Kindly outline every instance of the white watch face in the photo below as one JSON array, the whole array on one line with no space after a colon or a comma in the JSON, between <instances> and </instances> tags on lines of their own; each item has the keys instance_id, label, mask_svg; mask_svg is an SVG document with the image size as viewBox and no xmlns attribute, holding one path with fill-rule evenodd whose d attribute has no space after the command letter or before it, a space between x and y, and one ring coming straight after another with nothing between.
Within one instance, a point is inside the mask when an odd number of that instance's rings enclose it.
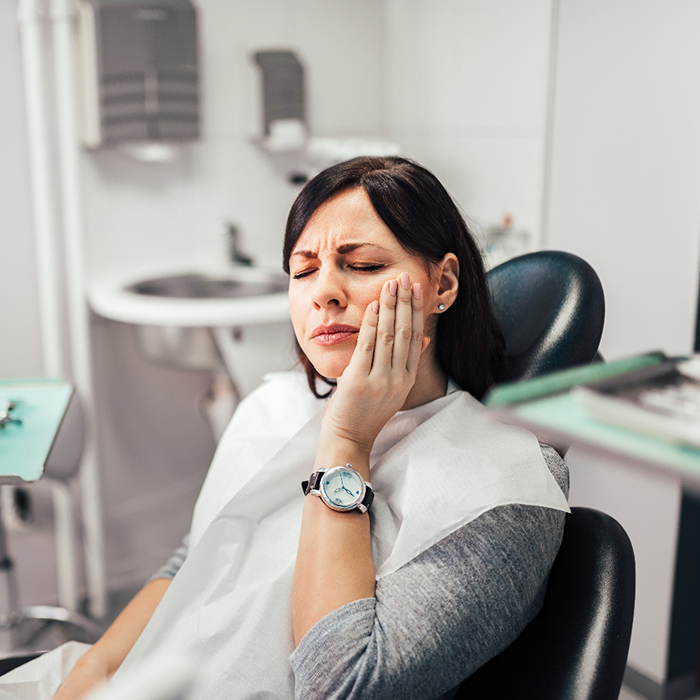
<instances>
[{"instance_id":1,"label":"white watch face","mask_svg":"<svg viewBox=\"0 0 700 700\"><path fill-rule=\"evenodd\" d=\"M365 493L365 482L356 471L347 467L339 466L326 471L321 481L320 488L321 493L328 505L337 509L343 510L352 508L363 500Z\"/></svg>"}]
</instances>

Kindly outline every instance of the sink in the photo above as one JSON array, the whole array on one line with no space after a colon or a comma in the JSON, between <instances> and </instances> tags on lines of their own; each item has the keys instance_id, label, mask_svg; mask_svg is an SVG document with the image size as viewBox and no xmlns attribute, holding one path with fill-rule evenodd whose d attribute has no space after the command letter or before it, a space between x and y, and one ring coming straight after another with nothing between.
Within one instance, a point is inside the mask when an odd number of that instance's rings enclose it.
<instances>
[{"instance_id":1,"label":"sink","mask_svg":"<svg viewBox=\"0 0 700 700\"><path fill-rule=\"evenodd\" d=\"M168 268L162 269L136 270L93 280L89 289L89 302L94 311L105 318L141 326L151 325L185 328L208 328L237 327L287 321L289 317L287 292L288 278L279 268L257 267L185 268L176 269Z\"/></svg>"},{"instance_id":2,"label":"sink","mask_svg":"<svg viewBox=\"0 0 700 700\"><path fill-rule=\"evenodd\" d=\"M251 358L245 358L246 344L240 341L253 336L253 365L264 367L266 371L288 368L287 335L290 329L287 288L289 278L277 267L222 267L196 268L184 266L156 269L134 270L92 280L87 297L91 308L102 317L134 326L135 341L141 355L150 361L178 369L205 371L212 374L212 401L205 404L203 410L211 424L215 439L219 438L240 396L241 378L251 374ZM259 341L261 335L274 341Z\"/></svg>"},{"instance_id":3,"label":"sink","mask_svg":"<svg viewBox=\"0 0 700 700\"><path fill-rule=\"evenodd\" d=\"M101 317L135 325L138 348L146 358L173 367L226 373L233 383L234 371L230 361L233 345L241 340L246 327L289 322L287 289L289 277L277 267L242 267L178 270L169 269L127 273L97 280L89 288L89 304Z\"/></svg>"},{"instance_id":4,"label":"sink","mask_svg":"<svg viewBox=\"0 0 700 700\"><path fill-rule=\"evenodd\" d=\"M231 299L245 297L253 297L286 292L288 283L286 275L274 272L256 270L252 268L247 277L241 274L224 276L198 273L188 273L157 277L137 282L127 286L126 291L141 295L181 299Z\"/></svg>"}]
</instances>

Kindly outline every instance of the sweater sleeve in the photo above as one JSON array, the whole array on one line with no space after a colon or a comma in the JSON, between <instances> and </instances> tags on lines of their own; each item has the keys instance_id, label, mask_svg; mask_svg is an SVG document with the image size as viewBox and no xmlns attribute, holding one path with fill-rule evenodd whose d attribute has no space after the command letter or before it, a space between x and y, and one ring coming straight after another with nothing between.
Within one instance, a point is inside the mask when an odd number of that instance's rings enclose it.
<instances>
[{"instance_id":1,"label":"sweater sleeve","mask_svg":"<svg viewBox=\"0 0 700 700\"><path fill-rule=\"evenodd\" d=\"M146 585L157 579L163 578L168 579L172 579L182 566L187 556L188 551L189 533L183 539L181 544L175 551L165 564L153 575L146 581Z\"/></svg>"},{"instance_id":2,"label":"sweater sleeve","mask_svg":"<svg viewBox=\"0 0 700 700\"><path fill-rule=\"evenodd\" d=\"M512 642L540 610L551 566L560 546L566 513L544 507L513 504L494 508L438 542L397 571L377 582L375 597L356 600L330 613L312 627L289 658L295 678L295 697L303 700L367 698L445 699L453 696L461 682ZM554 449L542 445L545 461L564 492L568 496L568 469Z\"/></svg>"}]
</instances>

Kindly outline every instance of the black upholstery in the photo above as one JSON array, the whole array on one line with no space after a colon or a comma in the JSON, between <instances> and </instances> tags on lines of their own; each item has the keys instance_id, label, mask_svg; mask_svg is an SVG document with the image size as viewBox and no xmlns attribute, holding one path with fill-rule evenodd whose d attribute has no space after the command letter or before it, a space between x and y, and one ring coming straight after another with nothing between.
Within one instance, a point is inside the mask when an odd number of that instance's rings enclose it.
<instances>
[{"instance_id":1,"label":"black upholstery","mask_svg":"<svg viewBox=\"0 0 700 700\"><path fill-rule=\"evenodd\" d=\"M506 361L497 378L498 383L531 378L550 371L590 363L596 356L603 329L605 310L604 294L600 280L591 266L576 255L559 251L538 251L509 260L489 271L487 275L497 321L504 336L506 347Z\"/></svg>"},{"instance_id":2,"label":"black upholstery","mask_svg":"<svg viewBox=\"0 0 700 700\"><path fill-rule=\"evenodd\" d=\"M41 655L42 652L38 652L25 655L0 658L0 675L3 675L8 672Z\"/></svg>"},{"instance_id":3,"label":"black upholstery","mask_svg":"<svg viewBox=\"0 0 700 700\"><path fill-rule=\"evenodd\" d=\"M465 700L488 698L509 700L516 698L543 700L618 700L630 642L635 596L635 562L631 543L623 528L610 516L589 508L573 507L566 523L563 541L552 570L541 612L512 644L465 681L456 697Z\"/></svg>"}]
</instances>

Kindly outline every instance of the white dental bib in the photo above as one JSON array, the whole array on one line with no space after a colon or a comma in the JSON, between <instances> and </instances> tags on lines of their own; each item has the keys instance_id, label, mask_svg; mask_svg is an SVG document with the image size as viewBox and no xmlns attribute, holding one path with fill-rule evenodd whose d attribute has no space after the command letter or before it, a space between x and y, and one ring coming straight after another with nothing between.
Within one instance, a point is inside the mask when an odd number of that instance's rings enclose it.
<instances>
[{"instance_id":1,"label":"white dental bib","mask_svg":"<svg viewBox=\"0 0 700 700\"><path fill-rule=\"evenodd\" d=\"M203 671L194 697L226 700L294 697L294 679L288 659L294 648L291 620L292 583L304 500L300 484L313 470L325 403L311 396L302 374L288 373L275 375L241 404L218 449L194 511L188 556L148 625L115 676L120 676L163 646L184 647L201 659ZM379 434L370 459L375 499L370 511L373 553L378 580L388 575L450 533L495 506L516 503L544 506L569 512L566 500L544 461L536 438L525 431L495 422L483 406L465 392L458 390L421 407L396 414Z\"/></svg>"}]
</instances>

